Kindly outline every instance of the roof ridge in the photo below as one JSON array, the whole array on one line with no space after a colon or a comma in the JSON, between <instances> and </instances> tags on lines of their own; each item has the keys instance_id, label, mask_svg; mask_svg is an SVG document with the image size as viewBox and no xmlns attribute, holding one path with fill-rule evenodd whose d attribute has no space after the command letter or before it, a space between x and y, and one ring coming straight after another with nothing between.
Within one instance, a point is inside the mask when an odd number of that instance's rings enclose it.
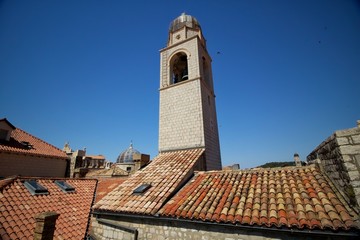
<instances>
[{"instance_id":1,"label":"roof ridge","mask_svg":"<svg viewBox=\"0 0 360 240\"><path fill-rule=\"evenodd\" d=\"M31 180L48 181L58 181L56 180L65 181L77 181L82 182L89 181L95 181L97 185L98 180L95 178L68 178L62 177L64 178L58 177L40 177L22 176L18 176L12 181L18 180L22 181Z\"/></svg>"},{"instance_id":2,"label":"roof ridge","mask_svg":"<svg viewBox=\"0 0 360 240\"><path fill-rule=\"evenodd\" d=\"M303 166L299 167L293 166L282 167L274 168L256 168L238 169L226 169L218 170L202 171L198 171L194 172L197 174L201 174L220 173L228 173L233 172L250 173L259 172L261 173L267 171L274 171L291 170L304 169L315 168L315 166L311 165L306 165L308 166Z\"/></svg>"},{"instance_id":3,"label":"roof ridge","mask_svg":"<svg viewBox=\"0 0 360 240\"><path fill-rule=\"evenodd\" d=\"M205 147L187 147L189 148L174 149L162 151L159 151L158 155L167 153L179 151L190 150L205 149Z\"/></svg>"}]
</instances>

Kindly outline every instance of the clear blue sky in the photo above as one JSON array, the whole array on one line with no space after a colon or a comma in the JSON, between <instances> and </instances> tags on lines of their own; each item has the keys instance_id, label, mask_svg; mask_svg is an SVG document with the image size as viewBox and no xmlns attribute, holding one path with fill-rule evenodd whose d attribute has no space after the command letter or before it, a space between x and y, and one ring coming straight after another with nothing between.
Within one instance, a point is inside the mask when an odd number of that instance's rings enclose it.
<instances>
[{"instance_id":1,"label":"clear blue sky","mask_svg":"<svg viewBox=\"0 0 360 240\"><path fill-rule=\"evenodd\" d=\"M360 115L360 2L347 0L257 1L192 1L188 0L138 1L69 1L26 1L0 0L0 118L5 117L16 126L60 148L68 141L73 149L87 148L87 154L104 154L108 160L115 161L119 153L128 147L132 139L135 149L155 157L158 149L159 78L160 60L159 50L166 46L168 28L171 21L183 12L195 16L201 24L212 61L223 166L239 162L242 168L254 167L269 161L291 161L295 152L299 153L302 160L319 144L336 130L355 127Z\"/></svg>"}]
</instances>

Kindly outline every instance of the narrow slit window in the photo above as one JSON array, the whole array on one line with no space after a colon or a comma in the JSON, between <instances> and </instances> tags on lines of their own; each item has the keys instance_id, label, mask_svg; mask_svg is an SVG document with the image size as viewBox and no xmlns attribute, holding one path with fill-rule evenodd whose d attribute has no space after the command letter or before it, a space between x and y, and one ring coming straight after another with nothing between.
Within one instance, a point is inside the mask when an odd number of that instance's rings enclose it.
<instances>
[{"instance_id":1,"label":"narrow slit window","mask_svg":"<svg viewBox=\"0 0 360 240\"><path fill-rule=\"evenodd\" d=\"M75 192L75 188L66 182L61 180L56 180L55 183L62 191L67 193L71 192Z\"/></svg>"},{"instance_id":2,"label":"narrow slit window","mask_svg":"<svg viewBox=\"0 0 360 240\"><path fill-rule=\"evenodd\" d=\"M151 186L151 184L142 184L133 191L133 194L141 194L147 191Z\"/></svg>"},{"instance_id":3,"label":"narrow slit window","mask_svg":"<svg viewBox=\"0 0 360 240\"><path fill-rule=\"evenodd\" d=\"M43 186L36 181L34 180L29 180L24 182L24 185L29 191L32 195L45 195L49 194L48 189Z\"/></svg>"}]
</instances>

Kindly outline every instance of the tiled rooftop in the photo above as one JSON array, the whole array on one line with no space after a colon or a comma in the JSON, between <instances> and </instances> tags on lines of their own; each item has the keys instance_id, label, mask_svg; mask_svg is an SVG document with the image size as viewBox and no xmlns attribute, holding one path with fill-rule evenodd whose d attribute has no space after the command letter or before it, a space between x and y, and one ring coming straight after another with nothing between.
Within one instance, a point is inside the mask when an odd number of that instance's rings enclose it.
<instances>
[{"instance_id":1,"label":"tiled rooftop","mask_svg":"<svg viewBox=\"0 0 360 240\"><path fill-rule=\"evenodd\" d=\"M254 225L268 227L279 227L317 229L346 230L354 228L358 229L358 216L334 190L329 181L315 166L299 167L293 167L277 169L264 169L237 171L216 171L196 173L193 179L174 196L159 212L161 216L212 222L243 225Z\"/></svg>"},{"instance_id":2,"label":"tiled rooftop","mask_svg":"<svg viewBox=\"0 0 360 240\"><path fill-rule=\"evenodd\" d=\"M3 141L0 142L0 152L19 153L38 155L67 159L66 153L51 144L47 143L40 139L18 128L17 128L12 131L11 136L9 142ZM29 143L29 147L24 146L21 142L25 142Z\"/></svg>"},{"instance_id":3,"label":"tiled rooftop","mask_svg":"<svg viewBox=\"0 0 360 240\"><path fill-rule=\"evenodd\" d=\"M37 182L48 189L49 195L32 195L24 185L23 181L28 179L17 178L10 180L2 180L0 184L0 239L6 240L9 239L33 239L35 224L35 215L48 211L52 211L56 212L60 215L56 222L56 229L54 235L54 239L84 239L86 233L91 206L93 202L97 181L90 179L62 179L75 188L75 192L69 193L63 192L54 182L55 179L37 179Z\"/></svg>"},{"instance_id":4,"label":"tiled rooftop","mask_svg":"<svg viewBox=\"0 0 360 240\"><path fill-rule=\"evenodd\" d=\"M110 178L114 176L128 176L129 174L128 172L118 167L112 166L111 168L93 169L89 169L89 172L86 173L86 178L97 178L108 177Z\"/></svg>"},{"instance_id":5,"label":"tiled rooftop","mask_svg":"<svg viewBox=\"0 0 360 240\"><path fill-rule=\"evenodd\" d=\"M121 184L127 179L127 177L113 178L109 177L111 178L98 178L98 183L95 202L97 203L98 202L105 196Z\"/></svg>"},{"instance_id":6,"label":"tiled rooftop","mask_svg":"<svg viewBox=\"0 0 360 240\"><path fill-rule=\"evenodd\" d=\"M190 177L193 172L193 168L204 151L203 147L198 149L194 149L168 152L160 153L148 166L143 169L138 171L132 176L107 195L94 206L95 211L106 211L143 214L155 214L171 195L178 188ZM143 184L151 184L151 186L146 192L137 195L132 193L134 190Z\"/></svg>"}]
</instances>

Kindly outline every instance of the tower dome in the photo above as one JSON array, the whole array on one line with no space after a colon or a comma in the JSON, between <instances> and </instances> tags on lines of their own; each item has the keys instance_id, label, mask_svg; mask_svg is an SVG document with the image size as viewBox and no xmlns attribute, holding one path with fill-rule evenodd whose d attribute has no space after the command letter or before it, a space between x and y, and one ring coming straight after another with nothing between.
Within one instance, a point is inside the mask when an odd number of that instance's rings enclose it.
<instances>
[{"instance_id":1,"label":"tower dome","mask_svg":"<svg viewBox=\"0 0 360 240\"><path fill-rule=\"evenodd\" d=\"M190 15L188 15L184 13L181 14L181 15L171 22L169 31L173 33L174 32L180 29L185 26L190 27L188 28L198 29L200 30L201 28L199 23L196 18Z\"/></svg>"},{"instance_id":2,"label":"tower dome","mask_svg":"<svg viewBox=\"0 0 360 240\"><path fill-rule=\"evenodd\" d=\"M133 154L139 154L141 153L137 150L133 148L133 144L131 143L129 147L121 153L120 154L118 157L116 162L119 163L132 163L133 161Z\"/></svg>"}]
</instances>

